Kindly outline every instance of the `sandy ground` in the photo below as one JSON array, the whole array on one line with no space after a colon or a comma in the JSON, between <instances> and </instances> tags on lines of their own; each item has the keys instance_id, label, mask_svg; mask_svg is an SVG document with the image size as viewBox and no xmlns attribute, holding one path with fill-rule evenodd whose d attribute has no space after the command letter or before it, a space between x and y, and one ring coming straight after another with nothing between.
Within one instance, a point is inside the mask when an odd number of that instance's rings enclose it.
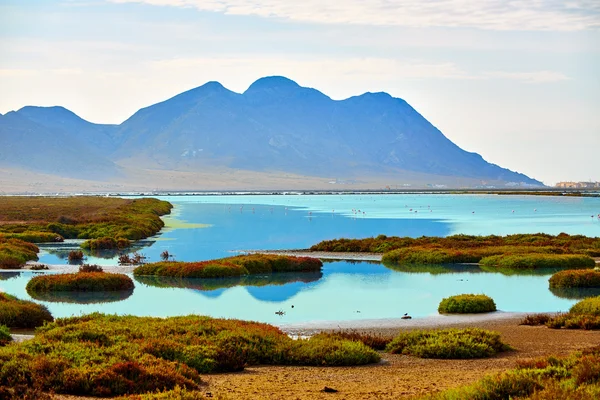
<instances>
[{"instance_id":1,"label":"sandy ground","mask_svg":"<svg viewBox=\"0 0 600 400\"><path fill-rule=\"evenodd\" d=\"M251 367L240 373L214 375L206 377L211 393L234 399L395 399L425 394L471 383L486 375L513 368L517 359L538 357L552 354L565 355L574 351L600 344L600 331L551 330L545 327L518 326L521 317L513 317L449 324L455 326L476 326L500 332L504 341L517 350L505 353L489 359L473 360L435 360L388 354L382 354L382 363L368 366L340 368L292 367ZM377 327L363 330L393 336L400 329L388 327ZM322 393L325 386L338 390L338 393Z\"/></svg>"}]
</instances>

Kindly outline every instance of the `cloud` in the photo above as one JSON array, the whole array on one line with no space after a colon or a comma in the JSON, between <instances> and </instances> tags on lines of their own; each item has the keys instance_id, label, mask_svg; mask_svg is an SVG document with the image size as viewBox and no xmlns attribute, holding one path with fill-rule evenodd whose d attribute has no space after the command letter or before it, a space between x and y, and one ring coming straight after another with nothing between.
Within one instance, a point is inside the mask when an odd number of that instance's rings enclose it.
<instances>
[{"instance_id":1,"label":"cloud","mask_svg":"<svg viewBox=\"0 0 600 400\"><path fill-rule=\"evenodd\" d=\"M550 83L570 80L571 78L559 72L551 71L522 72L490 71L484 73L483 76L491 78L509 79L514 80L521 81L525 83Z\"/></svg>"},{"instance_id":2,"label":"cloud","mask_svg":"<svg viewBox=\"0 0 600 400\"><path fill-rule=\"evenodd\" d=\"M259 57L230 57L210 58L206 57L190 58L176 58L150 62L149 64L152 69L177 73L188 71L201 71L217 75L226 74L233 75L243 70L248 71L256 71L261 77L269 74L286 75L292 77L300 75L309 77L323 75L354 81L394 81L410 79L490 80L498 79L519 81L526 83L553 83L572 79L563 73L555 71L532 71L526 72L486 71L470 73L454 63L450 62L441 62L435 63L429 62L380 58L341 58L319 59L296 59L284 56L276 56L270 55Z\"/></svg>"},{"instance_id":3,"label":"cloud","mask_svg":"<svg viewBox=\"0 0 600 400\"><path fill-rule=\"evenodd\" d=\"M274 74L284 74L288 71L298 70L308 75L331 74L344 76L348 78L359 76L376 76L380 78L408 78L469 79L470 77L452 62L432 63L413 61L405 61L383 58L348 58L314 59L295 59L284 56L271 56L262 57L188 58L177 58L150 62L151 67L162 70L183 70L187 69L209 71L239 71L245 69L254 69L270 71Z\"/></svg>"},{"instance_id":4,"label":"cloud","mask_svg":"<svg viewBox=\"0 0 600 400\"><path fill-rule=\"evenodd\" d=\"M571 31L600 28L600 3L596 0L572 0L567 2L559 0L419 0L305 0L301 1L291 0L106 0L115 3L143 3L151 5L188 8L231 15L249 15L270 18L278 18L303 22L326 24L349 24L418 27L462 27L492 30Z\"/></svg>"}]
</instances>

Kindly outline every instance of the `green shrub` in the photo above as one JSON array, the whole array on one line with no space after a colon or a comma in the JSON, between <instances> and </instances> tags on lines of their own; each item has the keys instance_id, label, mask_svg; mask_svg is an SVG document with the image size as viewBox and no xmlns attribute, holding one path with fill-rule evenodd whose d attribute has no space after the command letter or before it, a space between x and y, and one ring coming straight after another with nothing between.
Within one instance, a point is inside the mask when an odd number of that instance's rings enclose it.
<instances>
[{"instance_id":1,"label":"green shrub","mask_svg":"<svg viewBox=\"0 0 600 400\"><path fill-rule=\"evenodd\" d=\"M182 262L166 261L146 264L138 267L133 271L135 276L147 276L151 275L184 278L228 278L259 274L266 274L288 272L313 272L321 270L322 262L318 259L307 257L297 257L273 255L253 254L199 262Z\"/></svg>"},{"instance_id":2,"label":"green shrub","mask_svg":"<svg viewBox=\"0 0 600 400\"><path fill-rule=\"evenodd\" d=\"M600 271L592 270L564 270L566 271L561 271L551 276L549 280L550 288L600 288Z\"/></svg>"},{"instance_id":3,"label":"green shrub","mask_svg":"<svg viewBox=\"0 0 600 400\"><path fill-rule=\"evenodd\" d=\"M359 365L379 361L379 354L361 343L333 338L317 338L305 340L293 340L276 327L260 323L195 316L160 318L92 314L76 317L59 319L39 329L31 341L0 348L0 385L12 386L32 383L45 390L59 393L110 397L120 395L172 390L178 386L186 390L198 390L202 382L199 373L238 371L249 365Z\"/></svg>"},{"instance_id":4,"label":"green shrub","mask_svg":"<svg viewBox=\"0 0 600 400\"><path fill-rule=\"evenodd\" d=\"M30 301L20 300L15 297L5 293L0 293L0 325L4 325L11 328L33 328L41 326L46 322L53 321L53 318L46 307Z\"/></svg>"},{"instance_id":5,"label":"green shrub","mask_svg":"<svg viewBox=\"0 0 600 400\"><path fill-rule=\"evenodd\" d=\"M584 268L592 268L596 265L593 258L584 255L564 254L514 254L510 255L496 255L483 258L480 262L481 266L518 269L559 268L569 269Z\"/></svg>"},{"instance_id":6,"label":"green shrub","mask_svg":"<svg viewBox=\"0 0 600 400\"><path fill-rule=\"evenodd\" d=\"M7 326L3 325L0 325L0 346L3 346L7 344L12 341L12 337L9 330Z\"/></svg>"},{"instance_id":7,"label":"green shrub","mask_svg":"<svg viewBox=\"0 0 600 400\"><path fill-rule=\"evenodd\" d=\"M37 293L52 292L60 292L79 291L83 292L90 291L122 291L133 290L134 286L133 281L127 275L101 272L78 272L80 273L42 275L34 277L27 283L26 288L27 292L32 296Z\"/></svg>"},{"instance_id":8,"label":"green shrub","mask_svg":"<svg viewBox=\"0 0 600 400\"><path fill-rule=\"evenodd\" d=\"M123 238L102 237L97 239L90 239L81 244L81 248L88 249L93 251L104 250L108 250L123 249L127 248L131 246L131 242L127 239Z\"/></svg>"},{"instance_id":9,"label":"green shrub","mask_svg":"<svg viewBox=\"0 0 600 400\"><path fill-rule=\"evenodd\" d=\"M600 296L597 297L589 298L580 301L571 307L569 311L570 314L582 314L589 315L600 316Z\"/></svg>"},{"instance_id":10,"label":"green shrub","mask_svg":"<svg viewBox=\"0 0 600 400\"><path fill-rule=\"evenodd\" d=\"M496 305L493 299L488 296L481 294L478 295L474 294L464 294L447 297L443 299L438 306L438 313L484 313L496 311Z\"/></svg>"},{"instance_id":11,"label":"green shrub","mask_svg":"<svg viewBox=\"0 0 600 400\"><path fill-rule=\"evenodd\" d=\"M402 333L393 339L387 346L386 351L396 354L400 354L411 355L423 358L456 359L465 359L490 357L496 353L510 349L507 345L503 344L498 333L475 328L460 329L427 330Z\"/></svg>"},{"instance_id":12,"label":"green shrub","mask_svg":"<svg viewBox=\"0 0 600 400\"><path fill-rule=\"evenodd\" d=\"M354 330L350 330L348 331L322 332L313 336L313 339L320 338L330 338L354 341L363 343L365 345L375 350L385 350L386 346L391 342L392 338L384 336L380 334L375 334L359 332Z\"/></svg>"}]
</instances>

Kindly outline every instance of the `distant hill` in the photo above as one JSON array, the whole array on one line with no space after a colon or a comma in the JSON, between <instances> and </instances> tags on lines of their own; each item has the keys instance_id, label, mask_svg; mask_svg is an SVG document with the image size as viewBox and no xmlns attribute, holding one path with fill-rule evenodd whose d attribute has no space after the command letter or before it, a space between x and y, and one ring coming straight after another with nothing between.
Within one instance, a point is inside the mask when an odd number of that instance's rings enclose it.
<instances>
[{"instance_id":1,"label":"distant hill","mask_svg":"<svg viewBox=\"0 0 600 400\"><path fill-rule=\"evenodd\" d=\"M56 120L47 109L39 109L49 117L48 121L37 123L18 112L10 112L0 117L0 167L8 167L25 169L42 173L74 178L98 180L110 179L121 175L120 168L110 160L90 142L83 137L79 138L77 131L70 128L64 130L58 128ZM85 127L93 124L82 120Z\"/></svg>"},{"instance_id":2,"label":"distant hill","mask_svg":"<svg viewBox=\"0 0 600 400\"><path fill-rule=\"evenodd\" d=\"M141 109L120 125L102 125L89 123L62 107L27 107L0 117L0 146L12 148L10 156L0 149L0 165L28 167L27 159L33 163L30 167L47 173L66 174L72 169L79 169L78 176L97 171L94 175L103 178L119 171L119 166L165 171L205 172L214 169L242 170L270 173L275 171L327 179L364 180L376 177L400 181L405 174L414 174L436 178L437 183L452 183L458 178L499 183L516 182L531 185L542 185L539 181L487 162L478 154L464 151L448 139L405 101L385 93L367 93L337 102L317 90L303 87L285 77L268 77L257 80L242 94L230 91L217 82L210 82L160 103Z\"/></svg>"}]
</instances>

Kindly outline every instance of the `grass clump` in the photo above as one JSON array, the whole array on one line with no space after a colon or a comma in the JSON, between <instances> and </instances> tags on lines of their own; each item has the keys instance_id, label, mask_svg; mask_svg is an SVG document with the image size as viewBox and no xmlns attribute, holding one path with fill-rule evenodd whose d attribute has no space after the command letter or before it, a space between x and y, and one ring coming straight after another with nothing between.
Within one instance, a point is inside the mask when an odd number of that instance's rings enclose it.
<instances>
[{"instance_id":1,"label":"grass clump","mask_svg":"<svg viewBox=\"0 0 600 400\"><path fill-rule=\"evenodd\" d=\"M27 292L33 297L36 293L55 292L69 292L74 291L78 292L99 291L124 291L133 290L134 284L132 280L127 275L121 274L98 272L78 272L80 273L42 275L34 277L27 283L26 288Z\"/></svg>"},{"instance_id":2,"label":"grass clump","mask_svg":"<svg viewBox=\"0 0 600 400\"><path fill-rule=\"evenodd\" d=\"M499 352L510 350L510 347L501 342L499 333L476 328L467 328L464 329L422 330L403 333L395 337L386 347L386 351L396 354L412 355L423 358L452 359L465 359L490 357Z\"/></svg>"},{"instance_id":3,"label":"grass clump","mask_svg":"<svg viewBox=\"0 0 600 400\"><path fill-rule=\"evenodd\" d=\"M30 384L41 389L58 393L100 396L113 396L171 390L178 386L187 390L198 390L203 383L200 377L201 373L238 371L249 365L355 365L379 362L379 354L361 343L331 338L293 340L276 327L260 323L195 316L160 318L92 314L84 316L60 319L37 330L35 339L19 344L0 348L0 385Z\"/></svg>"},{"instance_id":4,"label":"grass clump","mask_svg":"<svg viewBox=\"0 0 600 400\"><path fill-rule=\"evenodd\" d=\"M549 328L558 329L562 328L571 329L578 329L591 330L600 329L600 296L583 299L572 306L568 313L562 314L549 319L546 324Z\"/></svg>"},{"instance_id":5,"label":"grass clump","mask_svg":"<svg viewBox=\"0 0 600 400\"><path fill-rule=\"evenodd\" d=\"M528 269L551 268L577 269L592 268L596 265L593 258L585 255L565 254L505 254L486 257L480 260L481 266L514 269Z\"/></svg>"},{"instance_id":6,"label":"grass clump","mask_svg":"<svg viewBox=\"0 0 600 400\"><path fill-rule=\"evenodd\" d=\"M321 270L322 262L316 258L273 255L252 254L199 262L161 262L145 264L136 268L133 273L137 276L162 276L182 278L229 278L260 274L267 274L285 272L312 272Z\"/></svg>"},{"instance_id":7,"label":"grass clump","mask_svg":"<svg viewBox=\"0 0 600 400\"><path fill-rule=\"evenodd\" d=\"M347 340L356 342L360 342L369 347L375 350L385 350L387 346L392 340L392 338L379 334L364 333L354 330L340 331L324 332L319 333L313 336L313 338L327 338Z\"/></svg>"},{"instance_id":8,"label":"grass clump","mask_svg":"<svg viewBox=\"0 0 600 400\"><path fill-rule=\"evenodd\" d=\"M493 299L487 295L479 294L461 294L444 298L440 303L438 307L438 313L447 314L455 313L459 314L474 313L484 313L497 311L496 305Z\"/></svg>"},{"instance_id":9,"label":"grass clump","mask_svg":"<svg viewBox=\"0 0 600 400\"><path fill-rule=\"evenodd\" d=\"M127 248L131 246L131 242L127 239L123 238L102 237L102 238L88 240L81 244L81 247L92 251L109 250L123 249Z\"/></svg>"},{"instance_id":10,"label":"grass clump","mask_svg":"<svg viewBox=\"0 0 600 400\"><path fill-rule=\"evenodd\" d=\"M99 273L104 272L103 268L95 264L84 264L79 267L79 272L82 273L87 273L94 272Z\"/></svg>"},{"instance_id":11,"label":"grass clump","mask_svg":"<svg viewBox=\"0 0 600 400\"><path fill-rule=\"evenodd\" d=\"M539 314L530 314L526 315L520 323L520 325L535 326L546 325L553 317L548 314L544 314L543 313Z\"/></svg>"},{"instance_id":12,"label":"grass clump","mask_svg":"<svg viewBox=\"0 0 600 400\"><path fill-rule=\"evenodd\" d=\"M589 298L580 301L574 305L570 308L569 313L571 314L600 316L600 296L597 297Z\"/></svg>"},{"instance_id":13,"label":"grass clump","mask_svg":"<svg viewBox=\"0 0 600 400\"><path fill-rule=\"evenodd\" d=\"M33 244L19 239L11 238L7 238L0 234L0 269L20 269L28 261L37 261L38 259L37 255L39 248Z\"/></svg>"},{"instance_id":14,"label":"grass clump","mask_svg":"<svg viewBox=\"0 0 600 400\"><path fill-rule=\"evenodd\" d=\"M41 326L46 322L52 322L53 318L48 310L45 306L29 301L21 300L11 295L4 293L0 293L0 325L4 325L10 328L23 328L27 329Z\"/></svg>"},{"instance_id":15,"label":"grass clump","mask_svg":"<svg viewBox=\"0 0 600 400\"><path fill-rule=\"evenodd\" d=\"M0 346L4 346L13 340L9 330L7 326L3 325L0 325Z\"/></svg>"},{"instance_id":16,"label":"grass clump","mask_svg":"<svg viewBox=\"0 0 600 400\"><path fill-rule=\"evenodd\" d=\"M68 255L68 259L69 263L77 263L83 261L84 257L84 253L80 250L71 250Z\"/></svg>"},{"instance_id":17,"label":"grass clump","mask_svg":"<svg viewBox=\"0 0 600 400\"><path fill-rule=\"evenodd\" d=\"M549 280L550 288L600 288L600 271L594 270L589 270L567 270L558 272L551 276Z\"/></svg>"},{"instance_id":18,"label":"grass clump","mask_svg":"<svg viewBox=\"0 0 600 400\"><path fill-rule=\"evenodd\" d=\"M485 377L474 384L423 397L422 400L478 400L487 399L491 400L512 399L551 400L557 399L574 400L590 400L600 398L600 346L585 351L576 353L568 357L560 358L553 356L539 359L518 361L518 365L515 369L502 373Z\"/></svg>"}]
</instances>

